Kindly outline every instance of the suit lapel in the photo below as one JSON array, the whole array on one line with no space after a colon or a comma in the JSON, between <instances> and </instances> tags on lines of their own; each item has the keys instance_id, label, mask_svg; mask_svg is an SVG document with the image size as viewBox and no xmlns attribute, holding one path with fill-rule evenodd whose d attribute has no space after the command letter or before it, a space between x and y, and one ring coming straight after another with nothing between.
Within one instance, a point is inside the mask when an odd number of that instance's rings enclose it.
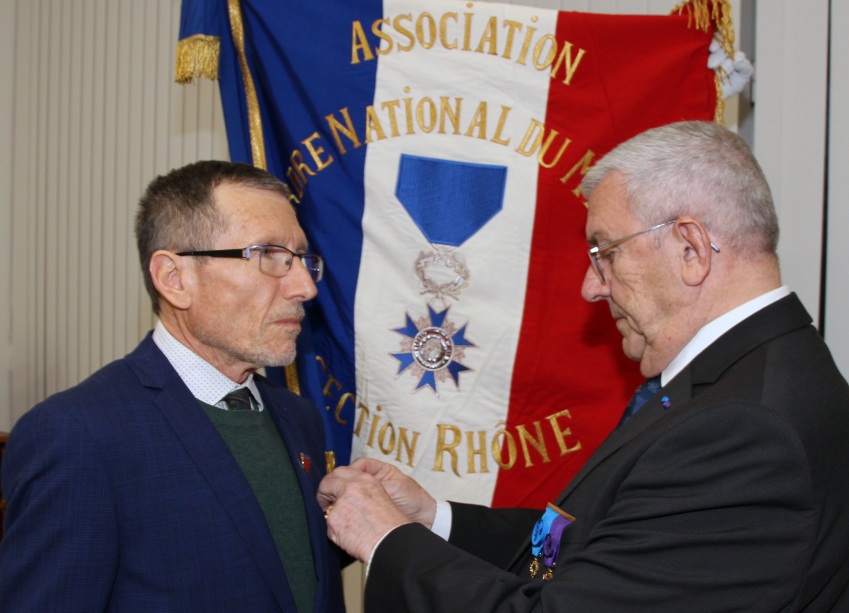
<instances>
[{"instance_id":1,"label":"suit lapel","mask_svg":"<svg viewBox=\"0 0 849 613\"><path fill-rule=\"evenodd\" d=\"M680 407L691 398L691 387L688 374L683 372L666 387L662 388L651 398L621 427L614 430L601 444L555 500L554 504L580 521L580 510L567 508L562 505L575 488L600 464L626 444L641 435L668 412L661 399L667 396L670 400L670 407ZM507 568L511 568L526 556L531 543L530 533L526 541L513 558Z\"/></svg>"},{"instance_id":2,"label":"suit lapel","mask_svg":"<svg viewBox=\"0 0 849 613\"><path fill-rule=\"evenodd\" d=\"M741 322L720 337L692 361L691 368L693 385L712 384L733 364L757 347L779 336L810 325L813 321L795 294L792 294L771 304Z\"/></svg>"},{"instance_id":3,"label":"suit lapel","mask_svg":"<svg viewBox=\"0 0 849 613\"><path fill-rule=\"evenodd\" d=\"M714 383L723 372L738 360L762 344L778 336L807 325L812 321L794 293L759 311L732 328L709 346L642 407L624 426L613 431L598 448L557 499L557 504L565 500L568 496L594 468L623 446L643 433L671 410L681 407L693 397L693 385ZM669 408L665 407L661 399L665 396L669 398Z\"/></svg>"},{"instance_id":4,"label":"suit lapel","mask_svg":"<svg viewBox=\"0 0 849 613\"><path fill-rule=\"evenodd\" d=\"M672 380L667 386L662 388L637 411L625 425L614 430L602 443L558 497L555 504L561 504L582 481L600 464L626 444L640 436L667 413L668 409L664 405L661 399L665 397L670 399L670 407L679 407L691 398L691 388L689 376L689 371L686 369Z\"/></svg>"},{"instance_id":5,"label":"suit lapel","mask_svg":"<svg viewBox=\"0 0 849 613\"><path fill-rule=\"evenodd\" d=\"M612 432L598 448L557 499L557 504L565 500L568 496L594 468L623 446L643 433L671 410L681 407L692 398L694 385L714 383L728 367L760 345L778 336L807 325L812 321L794 293L757 312L728 331L708 347L653 397L622 427ZM661 399L665 396L669 398L670 408L664 407Z\"/></svg>"},{"instance_id":6,"label":"suit lapel","mask_svg":"<svg viewBox=\"0 0 849 613\"><path fill-rule=\"evenodd\" d=\"M280 558L263 513L247 480L223 439L200 405L149 337L142 344L149 343L149 347L140 346L128 359L144 385L161 389L155 403L210 486L224 509L228 513L283 611L295 611L295 605Z\"/></svg>"},{"instance_id":7,"label":"suit lapel","mask_svg":"<svg viewBox=\"0 0 849 613\"><path fill-rule=\"evenodd\" d=\"M285 445L296 474L301 491L308 525L309 537L318 583L314 611L324 611L328 608L329 564L329 549L327 541L327 527L321 510L315 496L320 470L320 463L323 459L311 454L312 467L310 473L306 472L300 457L304 451L314 450L315 444L303 439L302 432L292 411L280 401L279 396L273 397L265 391L269 384L264 383L259 386L266 408L271 412Z\"/></svg>"}]
</instances>

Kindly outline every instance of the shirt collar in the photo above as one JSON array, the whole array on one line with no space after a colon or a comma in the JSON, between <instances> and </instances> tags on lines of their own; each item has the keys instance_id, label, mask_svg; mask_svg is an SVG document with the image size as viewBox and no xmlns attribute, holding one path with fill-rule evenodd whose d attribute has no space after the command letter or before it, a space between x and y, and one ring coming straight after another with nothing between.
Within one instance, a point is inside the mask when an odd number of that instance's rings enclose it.
<instances>
[{"instance_id":1,"label":"shirt collar","mask_svg":"<svg viewBox=\"0 0 849 613\"><path fill-rule=\"evenodd\" d=\"M156 324L153 334L153 340L157 346L163 353L195 398L207 404L227 409L223 401L224 396L236 389L247 387L251 392L261 411L263 407L262 400L253 378L253 373L249 375L245 382L240 384L233 381L180 342L167 330L160 320Z\"/></svg>"},{"instance_id":2,"label":"shirt collar","mask_svg":"<svg viewBox=\"0 0 849 613\"><path fill-rule=\"evenodd\" d=\"M690 341L661 374L661 383L663 387L679 373L698 355L726 332L761 309L787 296L791 293L787 286L782 286L745 303L715 319L700 329Z\"/></svg>"}]
</instances>

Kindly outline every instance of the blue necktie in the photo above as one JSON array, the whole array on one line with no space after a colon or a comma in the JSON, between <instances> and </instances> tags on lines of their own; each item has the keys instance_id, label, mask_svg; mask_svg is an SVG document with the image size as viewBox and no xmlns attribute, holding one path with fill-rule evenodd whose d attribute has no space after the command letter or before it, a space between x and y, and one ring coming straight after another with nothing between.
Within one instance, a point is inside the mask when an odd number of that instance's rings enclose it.
<instances>
[{"instance_id":1,"label":"blue necktie","mask_svg":"<svg viewBox=\"0 0 849 613\"><path fill-rule=\"evenodd\" d=\"M650 399L661 389L661 376L658 375L643 382L637 389L628 404L617 427L621 426L629 419Z\"/></svg>"}]
</instances>

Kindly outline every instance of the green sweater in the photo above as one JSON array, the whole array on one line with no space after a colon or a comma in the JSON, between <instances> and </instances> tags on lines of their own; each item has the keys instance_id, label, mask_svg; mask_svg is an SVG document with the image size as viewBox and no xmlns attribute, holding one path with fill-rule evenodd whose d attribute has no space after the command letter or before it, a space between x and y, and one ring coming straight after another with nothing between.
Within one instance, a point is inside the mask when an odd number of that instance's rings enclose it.
<instances>
[{"instance_id":1,"label":"green sweater","mask_svg":"<svg viewBox=\"0 0 849 613\"><path fill-rule=\"evenodd\" d=\"M284 568L299 613L313 612L317 582L303 498L293 466L282 438L268 409L261 411L226 411L201 402L202 406L221 435L248 481L264 514Z\"/></svg>"}]
</instances>

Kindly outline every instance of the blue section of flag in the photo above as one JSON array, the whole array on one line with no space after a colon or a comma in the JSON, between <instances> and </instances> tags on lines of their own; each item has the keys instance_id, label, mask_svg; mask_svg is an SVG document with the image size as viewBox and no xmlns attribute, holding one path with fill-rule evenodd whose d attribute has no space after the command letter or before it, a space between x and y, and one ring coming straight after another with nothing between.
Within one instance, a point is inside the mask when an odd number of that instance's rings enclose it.
<instances>
[{"instance_id":1,"label":"blue section of flag","mask_svg":"<svg viewBox=\"0 0 849 613\"><path fill-rule=\"evenodd\" d=\"M417 390L422 388L426 386L430 386L433 391L436 392L436 384L435 375L434 371L425 371L415 389Z\"/></svg>"},{"instance_id":2,"label":"blue section of flag","mask_svg":"<svg viewBox=\"0 0 849 613\"><path fill-rule=\"evenodd\" d=\"M216 36L220 38L228 34L226 17L227 2L209 2L209 0L182 0L179 41L196 35Z\"/></svg>"},{"instance_id":3,"label":"blue section of flag","mask_svg":"<svg viewBox=\"0 0 849 613\"><path fill-rule=\"evenodd\" d=\"M244 92L244 87L230 27L227 0L183 0L182 5L179 41L198 34L218 37L220 42L219 61L219 85L225 117L225 123L231 160L239 162L252 163L246 98Z\"/></svg>"},{"instance_id":4,"label":"blue section of flag","mask_svg":"<svg viewBox=\"0 0 849 613\"><path fill-rule=\"evenodd\" d=\"M431 325L434 327L441 328L447 314L448 310L446 307L441 313L437 313L428 305L429 316L430 314Z\"/></svg>"},{"instance_id":5,"label":"blue section of flag","mask_svg":"<svg viewBox=\"0 0 849 613\"><path fill-rule=\"evenodd\" d=\"M455 346L474 346L474 344L467 340L464 336L466 329L466 324L461 329L452 336L452 341Z\"/></svg>"},{"instance_id":6,"label":"blue section of flag","mask_svg":"<svg viewBox=\"0 0 849 613\"><path fill-rule=\"evenodd\" d=\"M268 171L291 185L294 180L286 175L294 150L313 172L318 172L316 161L304 141L308 141L324 166L321 181L309 181L313 175L304 172L303 195L296 211L310 243L310 249L324 256L327 268L316 299L307 305L307 317L299 341L297 362L302 394L320 406L328 435L328 448L335 451L338 465L349 462L354 415L354 401L346 401L337 421L334 408L345 393L355 394L354 303L362 246L363 185L366 145L355 146L346 140L345 165L325 117L332 114L344 122L339 110L346 107L361 109L373 103L377 60L352 63L351 30L354 20L369 24L383 16L382 2L375 0L327 0L319 3L312 0L240 0L246 55L259 102ZM253 163L245 88L230 26L227 0L184 0L180 38L200 33L220 37L220 87L232 161ZM351 114L356 133L364 134L365 118L358 113ZM270 378L283 382L283 373L268 368ZM380 43L367 26L366 35L372 47ZM330 374L340 385L327 386ZM324 359L323 369L316 357Z\"/></svg>"},{"instance_id":7,"label":"blue section of flag","mask_svg":"<svg viewBox=\"0 0 849 613\"><path fill-rule=\"evenodd\" d=\"M413 339L418 334L419 330L408 314L406 316L406 325L403 327L394 329L394 331L398 332Z\"/></svg>"},{"instance_id":8,"label":"blue section of flag","mask_svg":"<svg viewBox=\"0 0 849 613\"><path fill-rule=\"evenodd\" d=\"M393 353L392 356L393 357L400 361L399 369L397 374L400 374L414 362L414 356L410 353Z\"/></svg>"},{"instance_id":9,"label":"blue section of flag","mask_svg":"<svg viewBox=\"0 0 849 613\"><path fill-rule=\"evenodd\" d=\"M453 361L448 364L447 368L453 379L455 383L455 385L459 386L459 373L466 371L471 369L455 361Z\"/></svg>"},{"instance_id":10,"label":"blue section of flag","mask_svg":"<svg viewBox=\"0 0 849 613\"><path fill-rule=\"evenodd\" d=\"M507 167L442 160L402 154L396 188L396 196L430 243L459 246L478 231L502 209L507 172Z\"/></svg>"}]
</instances>

